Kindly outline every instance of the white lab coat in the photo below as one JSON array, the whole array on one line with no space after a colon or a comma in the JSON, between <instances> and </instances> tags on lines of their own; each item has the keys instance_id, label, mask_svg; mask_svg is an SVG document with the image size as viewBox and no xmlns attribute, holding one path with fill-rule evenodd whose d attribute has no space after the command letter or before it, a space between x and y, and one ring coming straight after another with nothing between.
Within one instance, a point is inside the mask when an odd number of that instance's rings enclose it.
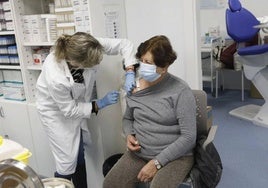
<instances>
[{"instance_id":1,"label":"white lab coat","mask_svg":"<svg viewBox=\"0 0 268 188\"><path fill-rule=\"evenodd\" d=\"M37 99L36 103L40 119L48 136L53 154L56 162L56 169L59 174L68 175L75 172L77 161L81 130L83 130L83 134L87 133L86 139L90 134L87 126L87 122L86 118L90 118L92 108L91 97L96 77L97 66L89 69L85 69L83 73L84 79L84 84L75 83L70 72L66 61L56 62L53 51L51 52L46 59L43 65L42 71L38 79L36 87L37 89ZM106 54L111 55L121 54L125 60L124 62L126 66L136 63L133 46L127 39L111 39L97 38L99 42L103 45Z\"/></svg>"}]
</instances>

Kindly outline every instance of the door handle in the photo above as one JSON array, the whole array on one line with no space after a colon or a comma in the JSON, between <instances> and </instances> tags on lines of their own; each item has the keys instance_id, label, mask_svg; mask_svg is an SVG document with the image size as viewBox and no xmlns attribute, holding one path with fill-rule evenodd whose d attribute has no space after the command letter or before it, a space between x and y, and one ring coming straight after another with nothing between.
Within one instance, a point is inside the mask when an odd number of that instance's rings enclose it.
<instances>
[{"instance_id":1,"label":"door handle","mask_svg":"<svg viewBox=\"0 0 268 188\"><path fill-rule=\"evenodd\" d=\"M2 105L0 108L0 116L4 118L5 116L4 111Z\"/></svg>"}]
</instances>

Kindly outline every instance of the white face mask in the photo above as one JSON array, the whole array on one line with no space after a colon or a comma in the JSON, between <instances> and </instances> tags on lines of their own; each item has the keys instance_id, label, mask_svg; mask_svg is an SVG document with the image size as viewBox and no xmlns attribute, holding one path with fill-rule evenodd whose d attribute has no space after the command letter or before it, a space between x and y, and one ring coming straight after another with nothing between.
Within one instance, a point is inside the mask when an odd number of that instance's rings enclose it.
<instances>
[{"instance_id":1,"label":"white face mask","mask_svg":"<svg viewBox=\"0 0 268 188\"><path fill-rule=\"evenodd\" d=\"M152 82L158 79L161 75L162 74L157 73L156 70L157 67L155 65L143 63L144 62L140 62L139 73L140 77L141 77L145 80L149 82Z\"/></svg>"}]
</instances>

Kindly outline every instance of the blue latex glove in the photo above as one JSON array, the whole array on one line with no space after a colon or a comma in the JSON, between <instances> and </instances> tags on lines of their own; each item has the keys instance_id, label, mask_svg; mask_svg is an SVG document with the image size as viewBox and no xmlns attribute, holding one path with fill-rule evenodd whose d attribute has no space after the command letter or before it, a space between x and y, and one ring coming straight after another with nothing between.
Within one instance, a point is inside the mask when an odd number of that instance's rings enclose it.
<instances>
[{"instance_id":1,"label":"blue latex glove","mask_svg":"<svg viewBox=\"0 0 268 188\"><path fill-rule=\"evenodd\" d=\"M111 91L107 93L103 98L96 101L98 108L99 109L101 109L109 105L114 104L118 102L119 94L119 92L117 91Z\"/></svg>"},{"instance_id":2,"label":"blue latex glove","mask_svg":"<svg viewBox=\"0 0 268 188\"><path fill-rule=\"evenodd\" d=\"M124 85L125 90L129 96L130 94L131 96L131 93L134 88L136 84L135 83L135 72L133 71L127 71L125 75L125 87Z\"/></svg>"}]
</instances>

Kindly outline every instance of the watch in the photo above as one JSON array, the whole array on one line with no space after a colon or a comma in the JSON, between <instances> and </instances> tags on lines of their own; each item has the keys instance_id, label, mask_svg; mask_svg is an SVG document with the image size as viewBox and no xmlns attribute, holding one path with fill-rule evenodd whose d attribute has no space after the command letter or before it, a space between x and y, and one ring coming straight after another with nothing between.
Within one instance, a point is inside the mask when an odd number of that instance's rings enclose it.
<instances>
[{"instance_id":1,"label":"watch","mask_svg":"<svg viewBox=\"0 0 268 188\"><path fill-rule=\"evenodd\" d=\"M154 160L155 167L156 165L157 170L161 169L162 166L161 165L157 159Z\"/></svg>"}]
</instances>

